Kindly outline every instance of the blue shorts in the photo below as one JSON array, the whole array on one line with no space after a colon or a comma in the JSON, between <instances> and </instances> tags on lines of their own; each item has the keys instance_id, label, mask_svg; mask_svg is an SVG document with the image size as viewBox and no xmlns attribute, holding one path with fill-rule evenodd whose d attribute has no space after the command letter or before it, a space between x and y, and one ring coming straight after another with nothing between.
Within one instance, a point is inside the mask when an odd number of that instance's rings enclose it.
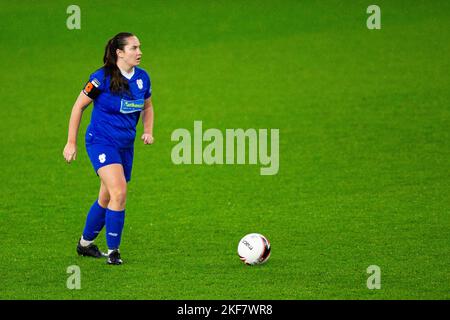
<instances>
[{"instance_id":1,"label":"blue shorts","mask_svg":"<svg viewBox=\"0 0 450 320\"><path fill-rule=\"evenodd\" d=\"M134 148L120 148L110 145L103 144L97 143L92 144L86 143L86 149L92 164L96 173L101 167L115 163L122 164L126 181L129 182L131 178L132 164L133 164Z\"/></svg>"}]
</instances>

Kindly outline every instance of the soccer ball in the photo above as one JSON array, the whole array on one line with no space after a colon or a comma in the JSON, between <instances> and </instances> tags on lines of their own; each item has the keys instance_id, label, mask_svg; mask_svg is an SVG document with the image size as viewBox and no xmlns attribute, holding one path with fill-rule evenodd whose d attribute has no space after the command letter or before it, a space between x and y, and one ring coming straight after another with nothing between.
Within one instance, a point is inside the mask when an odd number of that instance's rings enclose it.
<instances>
[{"instance_id":1,"label":"soccer ball","mask_svg":"<svg viewBox=\"0 0 450 320\"><path fill-rule=\"evenodd\" d=\"M248 234L241 239L238 246L238 254L240 258L245 264L250 265L254 265L261 264L266 262L270 256L270 244L266 237L258 233L252 233Z\"/></svg>"}]
</instances>

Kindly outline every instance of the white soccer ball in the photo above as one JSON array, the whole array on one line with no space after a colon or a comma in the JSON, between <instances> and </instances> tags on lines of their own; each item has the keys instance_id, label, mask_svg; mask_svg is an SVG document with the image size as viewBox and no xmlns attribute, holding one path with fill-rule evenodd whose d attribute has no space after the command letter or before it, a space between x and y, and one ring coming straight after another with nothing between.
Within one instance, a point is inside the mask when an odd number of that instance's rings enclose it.
<instances>
[{"instance_id":1,"label":"white soccer ball","mask_svg":"<svg viewBox=\"0 0 450 320\"><path fill-rule=\"evenodd\" d=\"M266 262L270 256L270 244L267 238L262 235L258 233L252 233L248 234L241 239L238 246L238 254L241 260L248 265L254 265L261 264Z\"/></svg>"}]
</instances>

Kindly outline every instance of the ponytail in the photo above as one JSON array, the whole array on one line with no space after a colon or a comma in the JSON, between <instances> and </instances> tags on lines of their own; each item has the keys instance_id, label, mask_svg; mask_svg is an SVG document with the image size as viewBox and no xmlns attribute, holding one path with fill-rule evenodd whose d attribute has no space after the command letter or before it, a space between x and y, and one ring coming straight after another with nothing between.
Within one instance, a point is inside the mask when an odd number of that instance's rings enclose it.
<instances>
[{"instance_id":1,"label":"ponytail","mask_svg":"<svg viewBox=\"0 0 450 320\"><path fill-rule=\"evenodd\" d=\"M110 91L113 93L117 93L128 92L129 90L128 82L122 77L120 70L117 65L117 49L124 50L124 48L127 43L126 38L133 36L135 36L131 33L123 32L116 35L108 41L107 45L106 45L103 59L105 72L105 75L111 77L110 86Z\"/></svg>"}]
</instances>

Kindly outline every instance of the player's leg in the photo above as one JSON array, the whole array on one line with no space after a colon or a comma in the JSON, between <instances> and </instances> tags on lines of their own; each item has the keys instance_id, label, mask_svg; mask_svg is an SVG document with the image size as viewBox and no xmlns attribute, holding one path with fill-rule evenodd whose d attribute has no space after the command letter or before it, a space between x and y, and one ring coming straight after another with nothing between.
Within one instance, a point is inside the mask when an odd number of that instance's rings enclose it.
<instances>
[{"instance_id":1,"label":"player's leg","mask_svg":"<svg viewBox=\"0 0 450 320\"><path fill-rule=\"evenodd\" d=\"M125 209L127 185L122 164L118 163L114 163L106 166L101 167L97 172L101 178L102 184L106 189L109 196L109 200L107 208L113 210L120 211Z\"/></svg>"},{"instance_id":2,"label":"player's leg","mask_svg":"<svg viewBox=\"0 0 450 320\"><path fill-rule=\"evenodd\" d=\"M88 215L87 220L83 234L83 239L89 241L93 241L98 235L103 228L105 224L105 220L106 208L109 202L109 193L107 189L105 184L101 181L99 194L98 198L94 203L91 208Z\"/></svg>"},{"instance_id":3,"label":"player's leg","mask_svg":"<svg viewBox=\"0 0 450 320\"><path fill-rule=\"evenodd\" d=\"M119 250L124 223L125 215L125 205L126 201L127 185L122 164L117 163L113 163L100 168L97 172L106 188L110 198L106 211L106 238L109 251L108 252L109 257L107 262L110 264L120 264L123 262L120 258Z\"/></svg>"},{"instance_id":4,"label":"player's leg","mask_svg":"<svg viewBox=\"0 0 450 320\"><path fill-rule=\"evenodd\" d=\"M91 207L87 217L83 234L77 246L77 251L79 255L97 257L106 256L105 254L101 253L97 246L92 243L105 225L106 221L106 209L110 200L109 192L105 183L101 180L98 198ZM102 167L112 163L121 163L119 152L114 147L106 145L87 143L86 148L88 154L95 171L98 175L98 170Z\"/></svg>"},{"instance_id":5,"label":"player's leg","mask_svg":"<svg viewBox=\"0 0 450 320\"><path fill-rule=\"evenodd\" d=\"M106 254L102 253L95 244L93 244L94 241L103 228L105 224L106 208L109 202L109 193L106 187L102 181L101 182L99 196L95 201L91 207L87 216L85 226L81 237L77 246L77 251L79 255L94 257L98 258L106 256Z\"/></svg>"},{"instance_id":6,"label":"player's leg","mask_svg":"<svg viewBox=\"0 0 450 320\"><path fill-rule=\"evenodd\" d=\"M109 203L110 199L109 191L108 190L102 180L100 178L100 184L101 182L99 193L98 202L100 206L106 209Z\"/></svg>"}]
</instances>

